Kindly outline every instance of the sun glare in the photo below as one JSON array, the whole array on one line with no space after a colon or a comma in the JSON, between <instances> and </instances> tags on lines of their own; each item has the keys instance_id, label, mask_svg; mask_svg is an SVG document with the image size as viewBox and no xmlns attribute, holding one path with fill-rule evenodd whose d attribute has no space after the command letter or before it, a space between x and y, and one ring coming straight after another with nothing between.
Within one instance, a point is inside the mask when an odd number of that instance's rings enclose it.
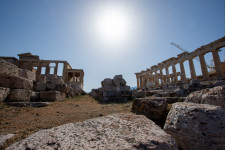
<instances>
[{"instance_id":1,"label":"sun glare","mask_svg":"<svg viewBox=\"0 0 225 150\"><path fill-rule=\"evenodd\" d=\"M123 43L129 36L129 31L131 26L129 17L126 13L121 10L117 9L108 9L106 10L100 11L98 15L96 16L95 25L95 29L96 33L100 40L106 43L107 44L116 44Z\"/></svg>"}]
</instances>

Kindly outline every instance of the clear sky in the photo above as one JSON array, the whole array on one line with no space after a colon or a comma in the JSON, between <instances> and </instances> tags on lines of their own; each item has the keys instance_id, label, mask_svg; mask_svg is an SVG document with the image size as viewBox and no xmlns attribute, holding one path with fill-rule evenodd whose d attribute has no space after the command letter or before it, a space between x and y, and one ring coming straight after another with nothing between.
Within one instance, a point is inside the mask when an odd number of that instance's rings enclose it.
<instances>
[{"instance_id":1,"label":"clear sky","mask_svg":"<svg viewBox=\"0 0 225 150\"><path fill-rule=\"evenodd\" d=\"M84 69L85 74L84 81L84 90L89 91L93 88L100 87L101 81L105 78L111 78L115 75L122 74L128 85L132 86L136 86L136 81L135 72L139 72L168 58L173 57L182 52L178 49L169 43L174 42L188 50L192 51L201 46L209 43L225 35L225 0L79 0L0 0L0 55L16 57L18 53L31 52L32 54L39 55L41 59L58 60L67 60L73 68ZM225 60L225 50L220 52L221 59ZM206 57L208 64L213 57L208 53ZM195 65L197 74L201 73L199 66ZM187 72L187 77L191 74ZM185 67L188 67L186 63Z\"/></svg>"}]
</instances>

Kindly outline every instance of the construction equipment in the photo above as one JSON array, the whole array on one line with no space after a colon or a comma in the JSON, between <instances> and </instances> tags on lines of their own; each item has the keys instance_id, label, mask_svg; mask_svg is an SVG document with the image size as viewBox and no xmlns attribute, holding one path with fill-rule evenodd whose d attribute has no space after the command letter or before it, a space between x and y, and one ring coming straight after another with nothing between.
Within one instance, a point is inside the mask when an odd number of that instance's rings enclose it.
<instances>
[{"instance_id":1,"label":"construction equipment","mask_svg":"<svg viewBox=\"0 0 225 150\"><path fill-rule=\"evenodd\" d=\"M187 50L177 44L173 42L170 44L173 45L184 52L190 53L187 51ZM214 70L214 64L212 62L214 61L211 60L211 65L209 65L206 63L207 68L211 69L209 70L212 71ZM194 59L198 60L200 63L200 60L199 59L195 57Z\"/></svg>"}]
</instances>

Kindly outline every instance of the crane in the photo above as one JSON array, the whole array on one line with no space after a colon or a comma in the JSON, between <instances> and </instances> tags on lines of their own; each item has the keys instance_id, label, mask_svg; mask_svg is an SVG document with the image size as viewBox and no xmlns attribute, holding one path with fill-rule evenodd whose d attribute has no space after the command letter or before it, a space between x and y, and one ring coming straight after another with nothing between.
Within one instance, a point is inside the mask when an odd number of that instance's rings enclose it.
<instances>
[{"instance_id":1,"label":"crane","mask_svg":"<svg viewBox=\"0 0 225 150\"><path fill-rule=\"evenodd\" d=\"M177 44L173 42L170 44L173 45L182 51L185 52L189 53L187 50ZM213 64L212 66L209 66L206 62L207 69L208 67L211 71L214 70ZM200 63L200 60L199 59L195 57L194 59L198 60Z\"/></svg>"}]
</instances>

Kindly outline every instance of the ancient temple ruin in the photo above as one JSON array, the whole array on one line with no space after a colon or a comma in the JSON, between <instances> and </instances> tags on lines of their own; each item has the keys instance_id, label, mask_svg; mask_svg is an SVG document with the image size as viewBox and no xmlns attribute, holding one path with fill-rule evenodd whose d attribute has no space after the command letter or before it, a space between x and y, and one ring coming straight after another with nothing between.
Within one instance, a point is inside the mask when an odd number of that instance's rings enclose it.
<instances>
[{"instance_id":1,"label":"ancient temple ruin","mask_svg":"<svg viewBox=\"0 0 225 150\"><path fill-rule=\"evenodd\" d=\"M67 61L57 60L40 60L38 55L33 55L30 53L21 53L23 54L18 54L19 58L20 59L18 59L14 57L0 57L1 58L6 60L14 64L20 68L23 69L29 70L36 73L36 76L43 74L52 74L60 76L58 73L58 68L59 64L62 64L63 66L62 73L62 77L65 82L71 82L76 83L83 91L83 85L84 71L81 69L73 69ZM50 70L52 69L55 70L51 73ZM41 70L43 69L46 71L42 73L43 70Z\"/></svg>"},{"instance_id":2,"label":"ancient temple ruin","mask_svg":"<svg viewBox=\"0 0 225 150\"><path fill-rule=\"evenodd\" d=\"M208 80L212 78L221 78L225 77L225 62L220 62L220 58L218 53L219 49L225 47L225 37L222 37L222 38L208 44L200 47L192 52L184 52L180 54L175 57L170 58L162 62L157 65L152 66L146 70L136 73L135 73L137 80L137 88L140 89L147 89L161 87L165 85L169 85L173 84L174 85L180 83L187 83L191 80L195 80L197 79L204 80ZM208 72L207 67L204 56L207 53L212 53L214 63L215 67L215 72ZM194 67L193 58L198 57L200 61L201 70L202 72L202 76L196 76L195 65ZM186 59L189 63L190 73L191 75L191 79L187 79L185 71L184 64L183 64ZM176 72L176 64L180 64L180 72ZM172 65L172 73L170 73L168 68L171 67ZM163 74L163 69L165 69L166 74ZM177 80L179 75L181 80Z\"/></svg>"}]
</instances>

